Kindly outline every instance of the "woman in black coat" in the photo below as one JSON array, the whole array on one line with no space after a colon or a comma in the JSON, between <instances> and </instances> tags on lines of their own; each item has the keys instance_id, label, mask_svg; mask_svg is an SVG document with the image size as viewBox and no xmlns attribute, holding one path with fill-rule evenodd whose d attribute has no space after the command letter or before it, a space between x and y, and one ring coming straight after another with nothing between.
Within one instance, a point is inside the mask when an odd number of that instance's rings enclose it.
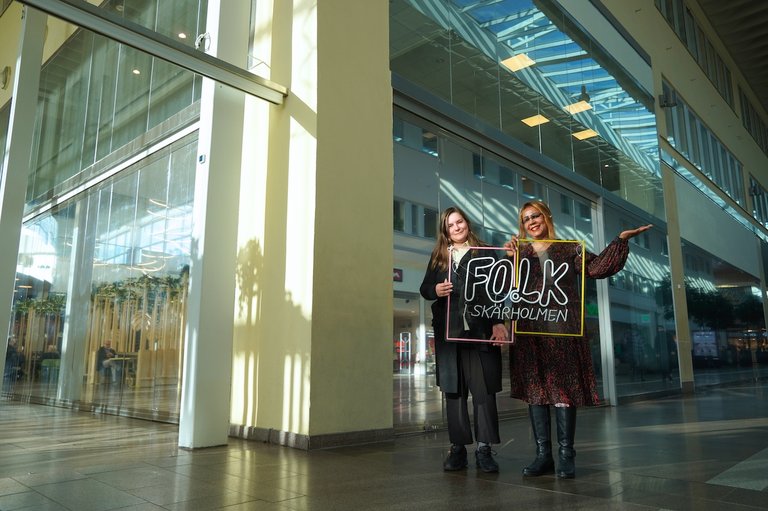
<instances>
[{"instance_id":1,"label":"woman in black coat","mask_svg":"<svg viewBox=\"0 0 768 511\"><path fill-rule=\"evenodd\" d=\"M446 471L461 470L467 466L467 451L465 446L474 442L468 411L468 396L470 391L473 397L474 437L477 441L476 466L485 472L498 472L498 465L492 457L491 444L500 443L495 393L501 391L501 352L499 346L488 342L447 342L446 337L448 295L453 300L462 301L468 262L479 253L469 247L486 246L472 231L471 224L464 212L456 207L450 207L441 214L438 238L420 289L421 295L428 300L433 300L432 311L437 365L437 383L445 394L449 437L452 445L443 466ZM507 341L508 332L502 321L494 324L488 319L456 314L451 320L451 337L497 341ZM456 307L461 311L461 304L453 304L452 310Z\"/></svg>"}]
</instances>

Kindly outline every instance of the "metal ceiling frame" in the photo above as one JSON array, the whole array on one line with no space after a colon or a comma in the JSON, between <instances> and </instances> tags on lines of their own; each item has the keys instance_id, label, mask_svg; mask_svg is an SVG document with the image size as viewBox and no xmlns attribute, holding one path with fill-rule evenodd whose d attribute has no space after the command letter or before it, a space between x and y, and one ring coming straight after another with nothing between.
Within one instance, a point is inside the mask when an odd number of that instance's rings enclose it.
<instances>
[{"instance_id":1,"label":"metal ceiling frame","mask_svg":"<svg viewBox=\"0 0 768 511\"><path fill-rule=\"evenodd\" d=\"M485 0L460 8L448 0L408 0L409 4L441 25L444 29L453 31L480 51L492 61L499 62L518 53L510 44L498 41L495 34L472 17L468 12L473 8L498 4L499 0ZM572 117L586 127L594 129L601 137L626 154L645 170L653 174L658 174L659 170L658 165L647 151L652 138L654 144L657 137L655 129L644 138L645 144L631 143L611 127L609 118L601 118L593 109L575 114ZM574 102L575 96L563 85L545 77L540 69L542 61L552 62L542 58L537 65L522 69L514 73L517 78L555 105L564 106ZM591 59L586 51L581 49L570 53L567 60ZM564 38L561 45L553 44L546 47L551 48L576 43L568 38ZM540 11L529 11L534 18ZM551 59L563 60L562 54ZM517 23L520 28L528 26L524 23Z\"/></svg>"}]
</instances>

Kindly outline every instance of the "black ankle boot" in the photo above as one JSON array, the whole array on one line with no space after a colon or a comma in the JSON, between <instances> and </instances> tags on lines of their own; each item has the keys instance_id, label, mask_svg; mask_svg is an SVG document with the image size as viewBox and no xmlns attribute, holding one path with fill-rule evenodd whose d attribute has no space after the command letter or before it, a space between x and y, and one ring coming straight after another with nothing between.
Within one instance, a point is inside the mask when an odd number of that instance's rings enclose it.
<instances>
[{"instance_id":1,"label":"black ankle boot","mask_svg":"<svg viewBox=\"0 0 768 511\"><path fill-rule=\"evenodd\" d=\"M467 451L464 445L453 444L450 449L448 455L444 461L443 465L444 471L457 471L466 468L468 464L467 459Z\"/></svg>"},{"instance_id":2,"label":"black ankle boot","mask_svg":"<svg viewBox=\"0 0 768 511\"><path fill-rule=\"evenodd\" d=\"M575 477L575 451L573 447L574 443L576 419L576 407L556 407L556 419L559 449L559 454L558 465L556 474L558 478L564 478L569 479Z\"/></svg>"},{"instance_id":3,"label":"black ankle boot","mask_svg":"<svg viewBox=\"0 0 768 511\"><path fill-rule=\"evenodd\" d=\"M529 405L529 414L531 421L532 429L537 446L536 457L532 463L523 469L523 475L534 477L553 473L555 467L551 447L551 428L550 411L548 405Z\"/></svg>"},{"instance_id":4,"label":"black ankle boot","mask_svg":"<svg viewBox=\"0 0 768 511\"><path fill-rule=\"evenodd\" d=\"M482 445L476 451L476 465L482 472L491 473L499 472L499 466L493 457L493 453L490 445Z\"/></svg>"}]
</instances>

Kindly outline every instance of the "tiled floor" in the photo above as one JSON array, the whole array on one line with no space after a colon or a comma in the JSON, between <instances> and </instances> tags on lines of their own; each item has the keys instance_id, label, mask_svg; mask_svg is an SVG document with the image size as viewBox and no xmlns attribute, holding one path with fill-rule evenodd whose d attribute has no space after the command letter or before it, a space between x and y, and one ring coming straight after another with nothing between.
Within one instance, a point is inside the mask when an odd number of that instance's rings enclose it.
<instances>
[{"instance_id":1,"label":"tiled floor","mask_svg":"<svg viewBox=\"0 0 768 511\"><path fill-rule=\"evenodd\" d=\"M394 373L393 384L393 415L396 432L409 432L429 430L434 426L445 426L444 402L439 388L436 384L434 374L425 374L414 371L402 370ZM620 401L647 399L649 395L661 396L679 394L681 386L677 370L673 370L669 379L664 379L659 372L648 372L643 379L632 375L629 369L621 366L621 371L617 368L616 375L616 392ZM697 388L735 384L739 382L768 379L768 365L762 364L749 367L695 367L695 380ZM527 417L527 408L524 402L509 397L510 382L508 378L502 380L503 390L496 395L500 415L505 418L514 418ZM602 380L598 374L598 390L602 397L603 385ZM508 362L504 362L503 366L507 367Z\"/></svg>"},{"instance_id":2,"label":"tiled floor","mask_svg":"<svg viewBox=\"0 0 768 511\"><path fill-rule=\"evenodd\" d=\"M271 445L232 439L226 447L187 451L176 448L176 427L169 425L0 400L0 510L59 510L94 511L112 509L139 511L162 510L340 510L407 509L423 510L498 509L622 509L743 510L768 508L768 385L764 383L698 391L697 396L631 403L617 408L580 409L577 430L577 479L562 481L550 476L523 479L519 470L531 460L533 452L527 420L517 419L501 422L502 444L495 447L501 470L499 474L482 474L473 467L457 473L444 473L440 465L447 446L447 434L443 431L398 437L391 442L307 452Z\"/></svg>"}]
</instances>

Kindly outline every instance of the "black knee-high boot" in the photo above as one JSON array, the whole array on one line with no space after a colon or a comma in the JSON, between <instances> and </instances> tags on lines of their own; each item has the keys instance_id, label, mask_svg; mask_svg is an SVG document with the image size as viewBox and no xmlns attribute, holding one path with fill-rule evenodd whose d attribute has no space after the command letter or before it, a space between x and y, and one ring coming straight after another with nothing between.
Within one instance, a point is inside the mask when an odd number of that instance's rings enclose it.
<instances>
[{"instance_id":1,"label":"black knee-high boot","mask_svg":"<svg viewBox=\"0 0 768 511\"><path fill-rule=\"evenodd\" d=\"M529 405L529 414L531 421L532 428L537 448L536 453L536 457L532 463L523 469L523 476L538 476L546 474L550 474L554 472L554 463L551 446L551 423L549 405Z\"/></svg>"},{"instance_id":2,"label":"black knee-high boot","mask_svg":"<svg viewBox=\"0 0 768 511\"><path fill-rule=\"evenodd\" d=\"M576 421L576 407L556 407L556 420L559 449L559 454L558 465L556 475L560 478L575 478L575 464L574 460L575 454L574 445L574 441Z\"/></svg>"}]
</instances>

